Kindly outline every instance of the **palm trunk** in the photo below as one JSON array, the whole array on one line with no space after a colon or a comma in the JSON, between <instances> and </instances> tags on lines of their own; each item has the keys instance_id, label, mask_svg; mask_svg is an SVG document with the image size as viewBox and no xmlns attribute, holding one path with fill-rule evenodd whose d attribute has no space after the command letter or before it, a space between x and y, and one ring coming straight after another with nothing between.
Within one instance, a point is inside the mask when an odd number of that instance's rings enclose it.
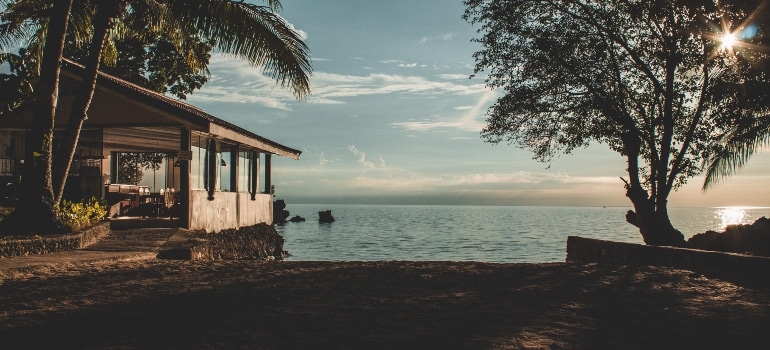
<instances>
[{"instance_id":1,"label":"palm trunk","mask_svg":"<svg viewBox=\"0 0 770 350\"><path fill-rule=\"evenodd\" d=\"M71 8L74 0L58 0L53 3L49 25L47 30L39 80L36 86L34 94L33 124L27 135L27 144L25 150L24 166L19 196L14 212L3 221L7 230L20 234L46 234L59 232L62 228L57 216L57 209L54 201L51 183L52 138L58 98L60 66Z\"/></svg>"},{"instance_id":2,"label":"palm trunk","mask_svg":"<svg viewBox=\"0 0 770 350\"><path fill-rule=\"evenodd\" d=\"M78 94L69 115L63 141L61 145L66 148L54 161L54 186L55 194L54 201L57 205L62 199L70 167L76 151L82 126L87 117L87 113L91 103L95 89L104 41L110 28L110 20L119 13L119 6L112 7L107 8L100 7L97 11L94 27L94 35L89 50L89 54L85 63L84 72Z\"/></svg>"}]
</instances>

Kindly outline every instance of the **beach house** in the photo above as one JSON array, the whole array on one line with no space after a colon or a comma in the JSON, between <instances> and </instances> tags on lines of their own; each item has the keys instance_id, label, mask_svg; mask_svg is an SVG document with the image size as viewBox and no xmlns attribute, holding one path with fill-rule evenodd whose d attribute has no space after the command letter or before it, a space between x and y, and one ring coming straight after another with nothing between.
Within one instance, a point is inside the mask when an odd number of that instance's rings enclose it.
<instances>
[{"instance_id":1,"label":"beach house","mask_svg":"<svg viewBox=\"0 0 770 350\"><path fill-rule=\"evenodd\" d=\"M199 108L100 72L92 103L85 121L65 189L65 197L77 200L93 196L107 200L112 218L132 216L173 218L180 227L211 232L263 223L272 223L271 164L274 155L298 160L301 152L268 139L205 112ZM11 186L19 180L24 161L25 137L32 118L23 115L0 117L0 180L4 186ZM73 103L83 67L66 59L62 67L54 142L61 139L56 137L63 129Z\"/></svg>"}]
</instances>

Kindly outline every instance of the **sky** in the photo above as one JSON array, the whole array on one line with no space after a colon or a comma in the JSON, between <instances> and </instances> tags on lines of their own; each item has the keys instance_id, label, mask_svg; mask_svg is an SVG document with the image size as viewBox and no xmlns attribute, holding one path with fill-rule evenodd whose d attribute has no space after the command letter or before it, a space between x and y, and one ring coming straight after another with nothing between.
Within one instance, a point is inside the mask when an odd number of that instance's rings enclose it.
<instances>
[{"instance_id":1,"label":"sky","mask_svg":"<svg viewBox=\"0 0 770 350\"><path fill-rule=\"evenodd\" d=\"M202 89L189 96L187 101L207 112L277 142L302 151L300 160L273 157L273 181L277 197L296 204L437 204L466 205L631 206L625 195L621 177L626 177L624 158L599 143L560 157L547 164L534 161L531 152L512 145L486 143L480 136L487 110L501 94L485 87L483 76L470 78L474 70L473 53L481 48L470 40L478 35L477 28L462 19L464 8L461 0L402 0L380 1L344 0L283 0L281 15L304 37L312 56L311 94L301 102L243 61L215 53L210 64L211 79ZM670 207L770 206L770 153L756 154L738 176L705 193L700 190L703 179L698 176L669 198Z\"/></svg>"}]
</instances>

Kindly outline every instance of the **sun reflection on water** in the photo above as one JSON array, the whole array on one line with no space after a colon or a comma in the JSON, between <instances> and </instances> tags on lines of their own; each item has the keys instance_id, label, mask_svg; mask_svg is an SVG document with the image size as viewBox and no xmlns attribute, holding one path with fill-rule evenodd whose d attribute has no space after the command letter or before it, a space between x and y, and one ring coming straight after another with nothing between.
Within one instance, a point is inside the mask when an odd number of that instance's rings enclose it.
<instances>
[{"instance_id":1,"label":"sun reflection on water","mask_svg":"<svg viewBox=\"0 0 770 350\"><path fill-rule=\"evenodd\" d=\"M715 213L715 217L721 221L721 228L725 229L728 225L743 224L747 214L745 210L749 208L741 207L723 207L717 209Z\"/></svg>"}]
</instances>

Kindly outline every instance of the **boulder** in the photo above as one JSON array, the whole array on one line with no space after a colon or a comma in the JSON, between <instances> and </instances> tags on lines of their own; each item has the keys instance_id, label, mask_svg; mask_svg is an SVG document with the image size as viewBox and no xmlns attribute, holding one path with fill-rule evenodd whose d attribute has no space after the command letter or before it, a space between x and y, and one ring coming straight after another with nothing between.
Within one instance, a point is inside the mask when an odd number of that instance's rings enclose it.
<instances>
[{"instance_id":1,"label":"boulder","mask_svg":"<svg viewBox=\"0 0 770 350\"><path fill-rule=\"evenodd\" d=\"M279 224L286 223L287 219L290 215L289 211L283 210L286 208L286 204L284 200L278 199L273 202L273 224Z\"/></svg>"},{"instance_id":2,"label":"boulder","mask_svg":"<svg viewBox=\"0 0 770 350\"><path fill-rule=\"evenodd\" d=\"M319 216L319 223L330 223L335 221L335 218L331 215L331 210L328 210L324 211L320 211L318 212Z\"/></svg>"},{"instance_id":3,"label":"boulder","mask_svg":"<svg viewBox=\"0 0 770 350\"><path fill-rule=\"evenodd\" d=\"M298 215L296 215L290 219L288 220L291 222L302 222L306 221L306 219Z\"/></svg>"}]
</instances>

